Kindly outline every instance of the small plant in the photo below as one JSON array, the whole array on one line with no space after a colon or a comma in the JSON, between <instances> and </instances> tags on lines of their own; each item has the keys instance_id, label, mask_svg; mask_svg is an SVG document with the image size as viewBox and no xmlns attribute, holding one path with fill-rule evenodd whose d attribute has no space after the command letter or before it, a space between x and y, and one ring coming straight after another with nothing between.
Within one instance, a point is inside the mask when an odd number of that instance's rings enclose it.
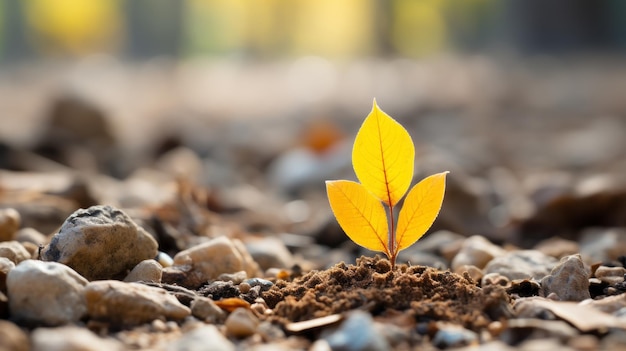
<instances>
[{"instance_id":1,"label":"small plant","mask_svg":"<svg viewBox=\"0 0 626 351\"><path fill-rule=\"evenodd\" d=\"M338 222L349 238L357 244L370 250L384 252L394 267L398 253L413 244L424 235L436 218L442 205L445 189L445 182L447 171L429 176L418 183L410 190L398 215L397 228L394 219L394 208L407 192L413 177L415 152L413 141L405 128L379 108L374 100L372 110L366 118L356 136L352 153L352 164L357 177L361 183L345 180L326 181L326 188L331 208ZM385 209L389 210L389 223Z\"/></svg>"}]
</instances>

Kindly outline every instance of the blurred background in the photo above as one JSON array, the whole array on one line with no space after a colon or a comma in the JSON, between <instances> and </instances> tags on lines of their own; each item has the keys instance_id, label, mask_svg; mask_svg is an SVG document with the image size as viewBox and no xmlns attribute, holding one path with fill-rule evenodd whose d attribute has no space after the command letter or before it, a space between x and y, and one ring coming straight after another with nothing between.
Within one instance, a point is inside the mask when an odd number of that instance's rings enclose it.
<instances>
[{"instance_id":1,"label":"blurred background","mask_svg":"<svg viewBox=\"0 0 626 351\"><path fill-rule=\"evenodd\" d=\"M234 189L239 206L265 205L258 195L270 192L285 196L295 223L310 218L312 207L293 199L321 199L319 203L328 216L323 189L324 179L354 178L350 165L350 146L375 97L380 107L407 127L417 144L417 178L446 169L451 171L451 189L439 227L467 234L491 234L515 221L530 218L540 205L560 194L581 194L623 186L626 167L626 64L626 3L618 0L389 0L274 0L256 1L234 0L5 0L0 3L0 168L6 169L0 184L10 190L26 186L12 172L78 171L109 176L109 181L134 179L145 167L188 179L207 188ZM144 184L156 181L142 173L140 179L150 179L119 192L101 191L96 202L111 202L125 205L157 201L159 192Z\"/></svg>"}]
</instances>

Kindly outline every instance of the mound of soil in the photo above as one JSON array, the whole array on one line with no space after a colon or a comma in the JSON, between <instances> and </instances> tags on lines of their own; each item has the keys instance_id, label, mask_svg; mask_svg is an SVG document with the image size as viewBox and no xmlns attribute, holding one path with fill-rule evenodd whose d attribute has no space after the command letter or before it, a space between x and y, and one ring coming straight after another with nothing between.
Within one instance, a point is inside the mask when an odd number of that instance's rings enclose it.
<instances>
[{"instance_id":1,"label":"mound of soil","mask_svg":"<svg viewBox=\"0 0 626 351\"><path fill-rule=\"evenodd\" d=\"M271 318L280 323L302 321L359 308L368 310L375 316L401 311L414 318L416 323L435 321L448 321L458 323L469 329L476 330L483 329L492 321L510 317L510 298L501 286L489 286L482 288L467 275L462 276L455 273L440 271L430 267L397 265L393 270L389 261L377 255L376 257L362 257L357 260L356 265L347 265L342 262L327 270L313 271L292 281L279 281L270 289L262 294L269 307L273 309L274 314Z\"/></svg>"}]
</instances>

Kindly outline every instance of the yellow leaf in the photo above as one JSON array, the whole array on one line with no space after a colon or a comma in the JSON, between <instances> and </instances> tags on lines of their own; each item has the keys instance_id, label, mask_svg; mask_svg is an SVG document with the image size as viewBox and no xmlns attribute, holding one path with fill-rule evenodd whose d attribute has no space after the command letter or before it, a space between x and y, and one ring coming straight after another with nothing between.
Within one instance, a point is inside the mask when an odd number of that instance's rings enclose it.
<instances>
[{"instance_id":1,"label":"yellow leaf","mask_svg":"<svg viewBox=\"0 0 626 351\"><path fill-rule=\"evenodd\" d=\"M412 188L408 193L398 217L398 225L396 234L397 240L397 252L410 246L423 236L430 227L436 218L441 208L444 196L446 175L448 172L437 173L424 179Z\"/></svg>"},{"instance_id":2,"label":"yellow leaf","mask_svg":"<svg viewBox=\"0 0 626 351\"><path fill-rule=\"evenodd\" d=\"M358 178L362 185L376 196L388 206L394 206L404 196L410 185L413 175L415 151L413 143L409 134L401 125L379 108L374 99L373 108L363 123L356 137L352 154L353 167Z\"/></svg>"},{"instance_id":3,"label":"yellow leaf","mask_svg":"<svg viewBox=\"0 0 626 351\"><path fill-rule=\"evenodd\" d=\"M364 187L360 184L355 182L344 180L339 180L335 181L326 181L327 192L332 211L341 227L351 240L357 244L371 250L384 252L389 256L388 246L386 242L388 238L388 225L385 210L381 202L377 199Z\"/></svg>"}]
</instances>

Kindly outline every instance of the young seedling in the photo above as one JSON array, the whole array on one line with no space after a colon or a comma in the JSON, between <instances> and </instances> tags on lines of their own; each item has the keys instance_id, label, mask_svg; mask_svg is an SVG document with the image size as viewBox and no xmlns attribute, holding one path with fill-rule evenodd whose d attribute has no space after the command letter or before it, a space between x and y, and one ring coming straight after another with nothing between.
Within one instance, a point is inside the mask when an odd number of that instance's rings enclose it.
<instances>
[{"instance_id":1,"label":"young seedling","mask_svg":"<svg viewBox=\"0 0 626 351\"><path fill-rule=\"evenodd\" d=\"M447 171L429 176L418 183L410 190L398 215L397 228L394 218L394 208L406 193L413 178L415 151L412 139L406 129L379 108L374 100L372 110L366 118L356 136L353 148L352 157L353 168L360 183L346 180L326 181L326 188L331 208L339 224L349 238L357 244L370 250L384 252L394 268L397 256L400 251L410 246L425 234L436 218L442 205L445 189L445 182ZM389 223L385 209L389 215Z\"/></svg>"}]
</instances>

